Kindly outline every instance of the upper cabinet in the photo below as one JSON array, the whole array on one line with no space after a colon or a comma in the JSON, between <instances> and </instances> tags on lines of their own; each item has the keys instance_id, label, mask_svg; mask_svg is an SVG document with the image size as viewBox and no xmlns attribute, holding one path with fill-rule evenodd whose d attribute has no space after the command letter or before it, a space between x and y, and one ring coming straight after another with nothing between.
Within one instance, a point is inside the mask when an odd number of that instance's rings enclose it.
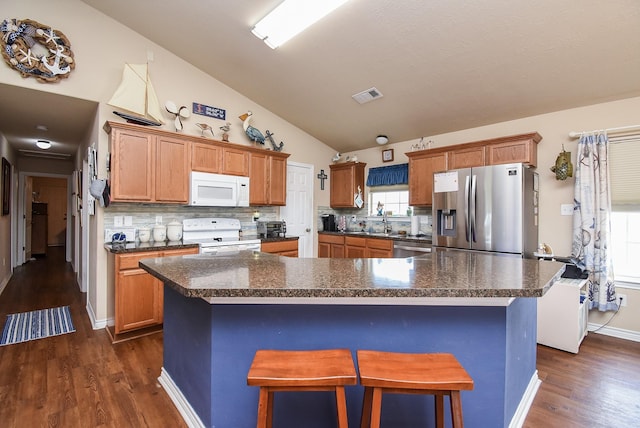
<instances>
[{"instance_id":1,"label":"upper cabinet","mask_svg":"<svg viewBox=\"0 0 640 428\"><path fill-rule=\"evenodd\" d=\"M363 193L364 200L364 171L367 164L356 162L346 162L344 163L334 164L330 165L330 206L333 208L355 208L354 197L357 193L359 188Z\"/></svg>"},{"instance_id":2,"label":"upper cabinet","mask_svg":"<svg viewBox=\"0 0 640 428\"><path fill-rule=\"evenodd\" d=\"M143 202L186 203L188 199L189 149L188 143L180 139L162 135L151 134L127 127L110 126L109 130L110 134L111 158L111 200L115 202Z\"/></svg>"},{"instance_id":3,"label":"upper cabinet","mask_svg":"<svg viewBox=\"0 0 640 428\"><path fill-rule=\"evenodd\" d=\"M542 138L537 132L531 133L436 148L405 153L409 159L409 205L414 206L432 206L433 176L435 172L488 165L512 163L523 163L534 168L537 166L537 145Z\"/></svg>"},{"instance_id":4,"label":"upper cabinet","mask_svg":"<svg viewBox=\"0 0 640 428\"><path fill-rule=\"evenodd\" d=\"M280 152L262 153L251 152L250 157L249 168L250 184L250 205L275 205L284 206L286 203L286 162L289 155Z\"/></svg>"},{"instance_id":5,"label":"upper cabinet","mask_svg":"<svg viewBox=\"0 0 640 428\"><path fill-rule=\"evenodd\" d=\"M119 202L172 203L188 203L190 171L194 171L244 176L250 176L250 205L286 205L286 167L289 154L244 146L152 128L118 122L105 122L104 129L110 136L111 166L111 200Z\"/></svg>"}]
</instances>

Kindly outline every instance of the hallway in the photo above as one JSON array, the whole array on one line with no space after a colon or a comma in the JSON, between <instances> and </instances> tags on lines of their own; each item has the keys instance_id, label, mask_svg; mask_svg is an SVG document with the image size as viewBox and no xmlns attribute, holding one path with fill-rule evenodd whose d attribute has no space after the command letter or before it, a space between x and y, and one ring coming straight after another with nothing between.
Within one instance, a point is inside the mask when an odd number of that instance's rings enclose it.
<instances>
[{"instance_id":1,"label":"hallway","mask_svg":"<svg viewBox=\"0 0 640 428\"><path fill-rule=\"evenodd\" d=\"M77 332L28 342L0 347L0 426L8 427L185 427L184 422L168 396L156 382L162 362L162 333L112 346L105 330L93 330L85 309L85 295L79 291L72 268L64 259L64 247L49 247L46 257L40 257L16 269L11 280L0 297L0 318L3 328L7 314L68 305Z\"/></svg>"}]
</instances>

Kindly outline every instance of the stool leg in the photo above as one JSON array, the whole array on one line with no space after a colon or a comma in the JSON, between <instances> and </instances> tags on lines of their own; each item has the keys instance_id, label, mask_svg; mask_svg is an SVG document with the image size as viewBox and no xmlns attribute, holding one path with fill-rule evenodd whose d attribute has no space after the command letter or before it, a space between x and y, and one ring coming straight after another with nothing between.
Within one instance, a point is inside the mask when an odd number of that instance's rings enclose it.
<instances>
[{"instance_id":1,"label":"stool leg","mask_svg":"<svg viewBox=\"0 0 640 428\"><path fill-rule=\"evenodd\" d=\"M361 416L361 421L360 428L369 428L370 423L371 419L372 399L373 393L373 389L369 387L364 387L364 393L363 402Z\"/></svg>"},{"instance_id":2,"label":"stool leg","mask_svg":"<svg viewBox=\"0 0 640 428\"><path fill-rule=\"evenodd\" d=\"M373 388L372 401L371 405L372 409L370 415L371 415L370 428L380 428L381 410L382 388Z\"/></svg>"},{"instance_id":3,"label":"stool leg","mask_svg":"<svg viewBox=\"0 0 640 428\"><path fill-rule=\"evenodd\" d=\"M456 390L452 390L454 391L450 391L451 411L452 422L453 428L463 428L464 425L463 420L463 415L462 411L460 391Z\"/></svg>"},{"instance_id":4,"label":"stool leg","mask_svg":"<svg viewBox=\"0 0 640 428\"><path fill-rule=\"evenodd\" d=\"M434 394L435 404L435 412L436 428L444 428L444 395L440 393Z\"/></svg>"},{"instance_id":5,"label":"stool leg","mask_svg":"<svg viewBox=\"0 0 640 428\"><path fill-rule=\"evenodd\" d=\"M348 428L348 421L347 414L346 399L345 390L343 386L338 386L335 391L337 412L338 424L338 428Z\"/></svg>"},{"instance_id":6,"label":"stool leg","mask_svg":"<svg viewBox=\"0 0 640 428\"><path fill-rule=\"evenodd\" d=\"M273 393L269 391L268 387L261 387L259 391L258 415L257 418L257 428L271 428L272 424L272 417Z\"/></svg>"}]
</instances>

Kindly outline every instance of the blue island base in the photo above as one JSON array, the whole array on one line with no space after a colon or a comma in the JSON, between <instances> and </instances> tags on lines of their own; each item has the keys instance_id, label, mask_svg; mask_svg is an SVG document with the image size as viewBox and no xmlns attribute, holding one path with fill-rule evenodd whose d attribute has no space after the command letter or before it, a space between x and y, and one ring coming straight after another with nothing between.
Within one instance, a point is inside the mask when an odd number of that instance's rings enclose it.
<instances>
[{"instance_id":1,"label":"blue island base","mask_svg":"<svg viewBox=\"0 0 640 428\"><path fill-rule=\"evenodd\" d=\"M323 305L293 304L263 305L210 304L199 298L187 298L165 285L164 310L164 344L163 373L160 380L183 413L186 406L193 413L191 423L205 427L226 428L254 428L256 423L259 388L246 386L246 377L256 349L287 349L294 350L340 348L351 348L354 359L357 348L401 352L447 352L455 355L474 380L474 390L461 392L465 425L470 428L507 427L513 419L522 418L523 402L530 401L538 385L536 367L536 298L518 298L507 306ZM335 426L335 402L332 394L324 392L284 393L275 394L274 427L291 427L324 428ZM434 427L433 396L387 394L383 397L382 426L398 428ZM359 426L363 389L359 386L346 386L349 426ZM452 425L447 411L446 427Z\"/></svg>"}]
</instances>

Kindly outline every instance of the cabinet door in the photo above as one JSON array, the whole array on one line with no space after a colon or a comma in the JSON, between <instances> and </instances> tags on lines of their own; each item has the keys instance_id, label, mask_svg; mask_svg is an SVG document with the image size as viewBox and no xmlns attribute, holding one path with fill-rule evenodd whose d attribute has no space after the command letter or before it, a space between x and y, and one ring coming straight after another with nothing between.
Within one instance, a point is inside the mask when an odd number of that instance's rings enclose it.
<instances>
[{"instance_id":1,"label":"cabinet door","mask_svg":"<svg viewBox=\"0 0 640 428\"><path fill-rule=\"evenodd\" d=\"M166 202L187 203L189 195L189 167L190 159L189 144L185 141L178 139L161 136L157 138L156 147L155 200L159 202Z\"/></svg>"},{"instance_id":2,"label":"cabinet door","mask_svg":"<svg viewBox=\"0 0 640 428\"><path fill-rule=\"evenodd\" d=\"M132 269L119 272L117 280L115 320L115 330L116 334L126 331L145 327L162 323L162 308L163 286L162 282L141 269Z\"/></svg>"},{"instance_id":3,"label":"cabinet door","mask_svg":"<svg viewBox=\"0 0 640 428\"><path fill-rule=\"evenodd\" d=\"M387 239L367 238L366 242L367 248L366 257L373 258L391 258L393 255L393 241Z\"/></svg>"},{"instance_id":4,"label":"cabinet door","mask_svg":"<svg viewBox=\"0 0 640 428\"><path fill-rule=\"evenodd\" d=\"M487 147L488 153L488 164L492 165L512 163L524 163L536 168L537 160L537 145L531 140L526 140L524 141L516 141L494 144Z\"/></svg>"},{"instance_id":5,"label":"cabinet door","mask_svg":"<svg viewBox=\"0 0 640 428\"><path fill-rule=\"evenodd\" d=\"M136 201L149 202L153 200L154 180L155 137L145 133L129 130L114 129L111 133L111 201Z\"/></svg>"},{"instance_id":6,"label":"cabinet door","mask_svg":"<svg viewBox=\"0 0 640 428\"><path fill-rule=\"evenodd\" d=\"M287 173L287 163L286 158L282 158L273 156L270 156L269 181L269 204L274 205L282 206L286 205L286 195Z\"/></svg>"},{"instance_id":7,"label":"cabinet door","mask_svg":"<svg viewBox=\"0 0 640 428\"><path fill-rule=\"evenodd\" d=\"M485 146L479 146L470 148L454 150L448 153L448 169L455 169L476 167L485 165Z\"/></svg>"},{"instance_id":8,"label":"cabinet door","mask_svg":"<svg viewBox=\"0 0 640 428\"><path fill-rule=\"evenodd\" d=\"M365 255L366 251L366 247L353 246L349 245L345 245L345 257L348 258L362 258L366 257Z\"/></svg>"},{"instance_id":9,"label":"cabinet door","mask_svg":"<svg viewBox=\"0 0 640 428\"><path fill-rule=\"evenodd\" d=\"M261 153L251 153L250 158L250 169L249 173L250 181L250 205L269 205L268 195L269 177L268 171L269 169L269 156Z\"/></svg>"},{"instance_id":10,"label":"cabinet door","mask_svg":"<svg viewBox=\"0 0 640 428\"><path fill-rule=\"evenodd\" d=\"M410 158L409 161L409 205L414 206L432 206L433 181L433 176L434 172L443 171L447 170L447 153L437 153L432 155Z\"/></svg>"},{"instance_id":11,"label":"cabinet door","mask_svg":"<svg viewBox=\"0 0 640 428\"><path fill-rule=\"evenodd\" d=\"M222 153L222 149L219 147L211 144L197 143L193 143L191 150L191 170L194 171L214 173L220 173L220 168Z\"/></svg>"},{"instance_id":12,"label":"cabinet door","mask_svg":"<svg viewBox=\"0 0 640 428\"><path fill-rule=\"evenodd\" d=\"M345 246L342 244L331 244L331 257L334 258L344 258L345 256Z\"/></svg>"},{"instance_id":13,"label":"cabinet door","mask_svg":"<svg viewBox=\"0 0 640 428\"><path fill-rule=\"evenodd\" d=\"M372 248L368 248L367 250L366 257L371 258L391 258L392 256L392 251L379 249Z\"/></svg>"},{"instance_id":14,"label":"cabinet door","mask_svg":"<svg viewBox=\"0 0 640 428\"><path fill-rule=\"evenodd\" d=\"M319 242L318 245L318 258L327 258L331 257L331 245L332 244L328 243Z\"/></svg>"},{"instance_id":15,"label":"cabinet door","mask_svg":"<svg viewBox=\"0 0 640 428\"><path fill-rule=\"evenodd\" d=\"M249 154L246 150L224 147L222 150L222 156L221 173L226 174L242 176L249 176Z\"/></svg>"}]
</instances>

